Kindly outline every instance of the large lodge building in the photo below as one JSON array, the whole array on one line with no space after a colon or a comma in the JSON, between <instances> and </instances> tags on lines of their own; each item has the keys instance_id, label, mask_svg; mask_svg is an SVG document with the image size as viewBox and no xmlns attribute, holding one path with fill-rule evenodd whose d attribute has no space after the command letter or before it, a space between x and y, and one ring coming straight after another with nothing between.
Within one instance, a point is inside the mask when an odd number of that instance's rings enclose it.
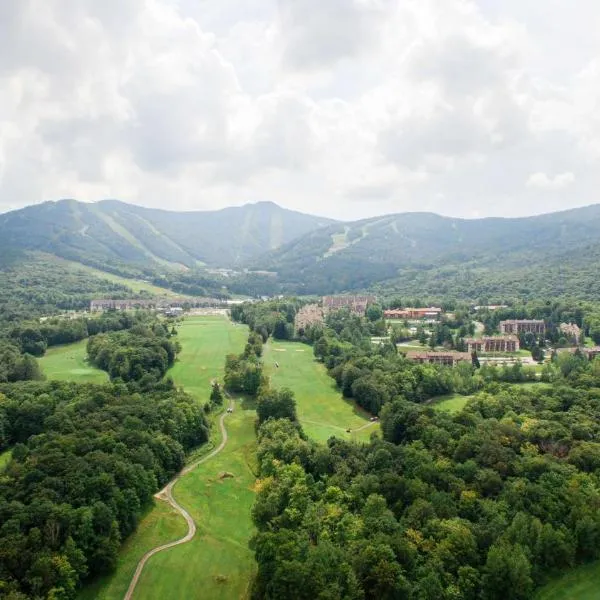
<instances>
[{"instance_id":1,"label":"large lodge building","mask_svg":"<svg viewBox=\"0 0 600 600\"><path fill-rule=\"evenodd\" d=\"M347 308L352 312L360 316L364 316L368 305L376 303L376 296L325 296L322 298L323 312L326 314L332 311Z\"/></svg>"},{"instance_id":2,"label":"large lodge building","mask_svg":"<svg viewBox=\"0 0 600 600\"><path fill-rule=\"evenodd\" d=\"M488 353L501 352L503 353L518 352L520 348L519 338L514 335L505 335L507 336L484 337L478 339L470 338L465 340L469 353L475 352Z\"/></svg>"},{"instance_id":3,"label":"large lodge building","mask_svg":"<svg viewBox=\"0 0 600 600\"><path fill-rule=\"evenodd\" d=\"M458 363L464 361L471 361L471 355L467 352L445 351L447 352L424 351L410 351L406 353L406 357L411 360L423 364L425 363L449 366L454 366Z\"/></svg>"},{"instance_id":4,"label":"large lodge building","mask_svg":"<svg viewBox=\"0 0 600 600\"><path fill-rule=\"evenodd\" d=\"M387 319L408 319L412 320L421 319L436 319L442 314L442 309L437 307L429 307L427 308L415 308L393 309L384 311L384 317Z\"/></svg>"},{"instance_id":5,"label":"large lodge building","mask_svg":"<svg viewBox=\"0 0 600 600\"><path fill-rule=\"evenodd\" d=\"M543 320L508 320L500 322L499 326L501 334L505 335L509 334L518 335L524 333L533 333L539 335L543 335L545 332L545 324Z\"/></svg>"}]
</instances>

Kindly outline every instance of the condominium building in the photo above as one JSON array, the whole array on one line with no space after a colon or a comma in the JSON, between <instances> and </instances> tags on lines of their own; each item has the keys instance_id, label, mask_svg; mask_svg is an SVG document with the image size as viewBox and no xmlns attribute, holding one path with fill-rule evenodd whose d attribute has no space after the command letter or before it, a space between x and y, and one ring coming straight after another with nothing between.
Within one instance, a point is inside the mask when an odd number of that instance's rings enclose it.
<instances>
[{"instance_id":1,"label":"condominium building","mask_svg":"<svg viewBox=\"0 0 600 600\"><path fill-rule=\"evenodd\" d=\"M326 314L332 311L347 308L352 312L358 315L363 316L365 313L368 305L376 303L376 296L325 296L322 300L324 314Z\"/></svg>"},{"instance_id":2,"label":"condominium building","mask_svg":"<svg viewBox=\"0 0 600 600\"><path fill-rule=\"evenodd\" d=\"M514 335L484 337L477 339L473 338L465 339L469 353L475 352L480 353L509 352L518 352L520 348L520 345L518 337Z\"/></svg>"},{"instance_id":3,"label":"condominium building","mask_svg":"<svg viewBox=\"0 0 600 600\"><path fill-rule=\"evenodd\" d=\"M436 319L442 314L442 309L438 307L429 307L427 308L415 308L393 309L384 311L384 317L387 319L409 319L413 320L420 319Z\"/></svg>"},{"instance_id":4,"label":"condominium building","mask_svg":"<svg viewBox=\"0 0 600 600\"><path fill-rule=\"evenodd\" d=\"M543 320L514 319L516 320L506 320L500 322L499 327L501 334L513 334L518 335L524 333L533 333L537 335L543 335L545 332L545 324Z\"/></svg>"},{"instance_id":5,"label":"condominium building","mask_svg":"<svg viewBox=\"0 0 600 600\"><path fill-rule=\"evenodd\" d=\"M435 364L449 366L453 366L462 361L471 361L471 355L466 352L461 352L449 351L445 352L423 351L410 351L405 354L407 358L416 362L421 363Z\"/></svg>"},{"instance_id":6,"label":"condominium building","mask_svg":"<svg viewBox=\"0 0 600 600\"><path fill-rule=\"evenodd\" d=\"M580 343L582 333L580 328L576 324L570 323L562 323L559 327L560 331L565 338L570 342L576 345Z\"/></svg>"}]
</instances>

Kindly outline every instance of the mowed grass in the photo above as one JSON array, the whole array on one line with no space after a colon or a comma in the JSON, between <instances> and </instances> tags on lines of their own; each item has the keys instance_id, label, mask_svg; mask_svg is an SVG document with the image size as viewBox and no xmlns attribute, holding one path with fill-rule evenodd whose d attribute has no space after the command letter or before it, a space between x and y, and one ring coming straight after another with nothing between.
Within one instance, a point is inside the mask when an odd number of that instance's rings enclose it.
<instances>
[{"instance_id":1,"label":"mowed grass","mask_svg":"<svg viewBox=\"0 0 600 600\"><path fill-rule=\"evenodd\" d=\"M71 381L79 383L90 383L101 384L109 382L109 378L107 373L95 367L87 362L87 354L86 350L87 340L83 340L77 343L54 347L47 350L45 356L39 359L39 364L45 376L50 380Z\"/></svg>"},{"instance_id":2,"label":"mowed grass","mask_svg":"<svg viewBox=\"0 0 600 600\"><path fill-rule=\"evenodd\" d=\"M600 597L600 562L594 562L573 569L557 579L552 581L545 586L534 596L535 600L598 600Z\"/></svg>"},{"instance_id":3,"label":"mowed grass","mask_svg":"<svg viewBox=\"0 0 600 600\"><path fill-rule=\"evenodd\" d=\"M254 555L247 545L253 533L251 510L254 500L256 442L254 428L256 414L253 406L241 407L237 401L234 413L226 417L225 424L229 435L228 443L222 452L187 475L175 487L174 494L177 501L189 511L197 525L197 534L191 542L156 555L149 560L138 583L134 597L138 600L161 600L167 598L177 600L197 599L228 600L246 598L255 572Z\"/></svg>"},{"instance_id":4,"label":"mowed grass","mask_svg":"<svg viewBox=\"0 0 600 600\"><path fill-rule=\"evenodd\" d=\"M139 560L147 550L164 543L183 537L188 529L182 516L166 503L157 500L141 520L135 533L126 540L120 551L117 568L114 573L96 580L85 586L78 595L79 600L113 600L122 599L126 592Z\"/></svg>"},{"instance_id":5,"label":"mowed grass","mask_svg":"<svg viewBox=\"0 0 600 600\"><path fill-rule=\"evenodd\" d=\"M354 404L344 399L336 387L333 379L329 377L324 366L314 359L312 348L306 344L291 342L270 341L264 348L264 355L263 359L265 370L271 381L271 386L279 388L286 387L291 389L295 395L298 417L307 435L316 440L323 442L333 436L367 442L372 432L380 430L378 423L369 423L369 415ZM347 434L347 429L356 430L363 427L360 431L353 431ZM274 365L277 361L279 368Z\"/></svg>"},{"instance_id":6,"label":"mowed grass","mask_svg":"<svg viewBox=\"0 0 600 600\"><path fill-rule=\"evenodd\" d=\"M466 405L473 396L465 396L455 393L437 397L429 403L434 410L442 412L455 413L460 412Z\"/></svg>"},{"instance_id":7,"label":"mowed grass","mask_svg":"<svg viewBox=\"0 0 600 600\"><path fill-rule=\"evenodd\" d=\"M182 386L185 390L203 404L209 400L212 380L222 378L226 355L231 353L238 354L243 351L248 335L248 328L244 325L235 324L224 316L199 316L186 318L178 328L178 334L177 339L182 347L182 351L179 355L175 364L168 372L178 386Z\"/></svg>"}]
</instances>

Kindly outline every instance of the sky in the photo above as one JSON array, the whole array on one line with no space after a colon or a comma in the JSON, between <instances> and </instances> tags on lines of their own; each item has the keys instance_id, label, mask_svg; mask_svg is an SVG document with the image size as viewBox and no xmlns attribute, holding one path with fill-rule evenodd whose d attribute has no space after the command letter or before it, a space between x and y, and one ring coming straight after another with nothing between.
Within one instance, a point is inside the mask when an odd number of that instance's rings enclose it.
<instances>
[{"instance_id":1,"label":"sky","mask_svg":"<svg viewBox=\"0 0 600 600\"><path fill-rule=\"evenodd\" d=\"M354 219L395 212L430 211L458 217L523 216L587 205L600 201L600 3L596 0L176 0L0 0L0 213L47 200L74 198L85 201L115 198L140 205L178 210L208 210L258 201L272 201L291 209L342 219Z\"/></svg>"}]
</instances>

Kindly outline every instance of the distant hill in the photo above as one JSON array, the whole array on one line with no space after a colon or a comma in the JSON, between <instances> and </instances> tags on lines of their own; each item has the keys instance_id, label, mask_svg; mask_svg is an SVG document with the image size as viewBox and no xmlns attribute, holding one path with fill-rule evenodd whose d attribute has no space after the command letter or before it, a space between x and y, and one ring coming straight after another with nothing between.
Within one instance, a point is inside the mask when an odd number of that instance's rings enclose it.
<instances>
[{"instance_id":1,"label":"distant hill","mask_svg":"<svg viewBox=\"0 0 600 600\"><path fill-rule=\"evenodd\" d=\"M348 223L337 223L311 232L272 252L258 261L262 268L278 272L279 278L289 290L301 293L321 293L363 288L379 284L380 288L415 295L443 295L449 293L464 297L478 297L482 294L521 295L544 287L547 293L572 293L577 296L583 287L588 297L600 291L600 284L596 283L597 259L600 255L600 204L588 207L526 218L491 218L470 220L444 217L428 213L412 213L392 215Z\"/></svg>"},{"instance_id":2,"label":"distant hill","mask_svg":"<svg viewBox=\"0 0 600 600\"><path fill-rule=\"evenodd\" d=\"M220 267L235 267L334 221L287 210L267 201L215 211L178 212L145 208L111 200L90 204L68 199L55 202L48 202L0 215L0 238L2 246L20 250L35 250L47 252L65 258L104 268L112 266L131 266L145 268L176 266L194 267L201 265Z\"/></svg>"}]
</instances>

